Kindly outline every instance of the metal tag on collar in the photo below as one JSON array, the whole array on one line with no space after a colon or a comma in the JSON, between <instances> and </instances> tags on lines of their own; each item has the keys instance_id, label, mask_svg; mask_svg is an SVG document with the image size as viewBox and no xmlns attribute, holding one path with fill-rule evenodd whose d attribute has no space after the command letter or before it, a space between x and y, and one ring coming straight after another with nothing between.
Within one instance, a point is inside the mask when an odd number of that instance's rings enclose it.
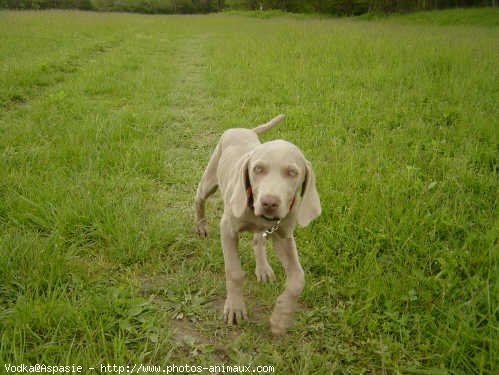
<instances>
[{"instance_id":1,"label":"metal tag on collar","mask_svg":"<svg viewBox=\"0 0 499 375\"><path fill-rule=\"evenodd\" d=\"M275 225L274 225L269 229L265 230L263 233L263 237L266 238L270 235L279 230L279 228L281 220L278 220Z\"/></svg>"}]
</instances>

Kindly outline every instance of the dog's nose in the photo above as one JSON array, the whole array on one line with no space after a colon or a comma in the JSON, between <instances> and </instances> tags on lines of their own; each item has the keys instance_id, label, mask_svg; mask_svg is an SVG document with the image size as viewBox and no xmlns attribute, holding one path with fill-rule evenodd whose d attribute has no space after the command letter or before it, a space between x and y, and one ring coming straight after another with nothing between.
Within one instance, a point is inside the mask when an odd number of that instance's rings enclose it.
<instances>
[{"instance_id":1,"label":"dog's nose","mask_svg":"<svg viewBox=\"0 0 499 375\"><path fill-rule=\"evenodd\" d=\"M270 211L275 210L279 207L280 203L280 201L278 197L271 195L266 195L261 198L261 203L264 209Z\"/></svg>"}]
</instances>

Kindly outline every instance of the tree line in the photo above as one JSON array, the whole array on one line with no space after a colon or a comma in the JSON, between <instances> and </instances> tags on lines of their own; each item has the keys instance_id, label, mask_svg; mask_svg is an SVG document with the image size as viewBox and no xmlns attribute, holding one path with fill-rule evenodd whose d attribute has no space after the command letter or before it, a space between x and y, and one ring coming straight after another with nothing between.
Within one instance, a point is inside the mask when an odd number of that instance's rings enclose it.
<instances>
[{"instance_id":1,"label":"tree line","mask_svg":"<svg viewBox=\"0 0 499 375\"><path fill-rule=\"evenodd\" d=\"M51 9L55 8L66 9L74 8L86 10L109 11L123 11L128 12L173 14L182 13L204 13L221 11L225 9L240 10L260 10L279 9L284 11L305 13L314 12L341 15L358 15L369 12L376 13L410 12L410 11L440 9L454 7L489 6L495 6L498 0L0 0L0 8L21 9Z\"/></svg>"}]
</instances>

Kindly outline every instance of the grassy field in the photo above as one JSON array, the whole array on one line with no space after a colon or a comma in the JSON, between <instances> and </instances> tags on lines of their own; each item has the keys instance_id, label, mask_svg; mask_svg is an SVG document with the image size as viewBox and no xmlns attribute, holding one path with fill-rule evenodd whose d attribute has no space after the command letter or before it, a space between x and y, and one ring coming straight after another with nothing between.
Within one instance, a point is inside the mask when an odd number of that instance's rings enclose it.
<instances>
[{"instance_id":1,"label":"grassy field","mask_svg":"<svg viewBox=\"0 0 499 375\"><path fill-rule=\"evenodd\" d=\"M495 7L496 8L489 8L485 10L482 8L456 9L437 10L428 12L416 12L399 16L397 14L390 17L392 19L396 19L400 17L400 20L421 23L428 23L436 25L468 25L491 26L499 26L499 8Z\"/></svg>"},{"instance_id":2,"label":"grassy field","mask_svg":"<svg viewBox=\"0 0 499 375\"><path fill-rule=\"evenodd\" d=\"M266 19L224 15L196 16L155 16L53 11L49 12L0 12L0 364L32 364L99 366L105 364L273 365L277 374L493 374L498 369L498 177L499 29L490 26L442 25L399 20L367 21L282 17ZM207 204L212 237L202 241L193 232L193 199L196 186L219 135L228 127L251 127L282 112L287 119L263 139L284 138L298 144L314 165L324 214L308 228L297 230L297 243L307 280L296 324L287 336L275 339L269 332L268 316L283 285L283 273L272 251L268 252L278 280L272 284L258 284L253 274L254 262L247 234L241 244L241 255L247 275L245 293L251 321L229 328L220 319L225 293L223 262L218 235L218 222L222 207L219 195Z\"/></svg>"}]
</instances>

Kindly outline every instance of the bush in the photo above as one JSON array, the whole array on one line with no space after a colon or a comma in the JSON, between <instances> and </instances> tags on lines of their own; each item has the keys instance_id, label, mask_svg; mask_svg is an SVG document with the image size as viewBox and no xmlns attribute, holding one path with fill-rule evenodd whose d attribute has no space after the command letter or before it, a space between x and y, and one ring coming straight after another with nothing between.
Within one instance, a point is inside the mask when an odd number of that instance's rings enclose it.
<instances>
[{"instance_id":1,"label":"bush","mask_svg":"<svg viewBox=\"0 0 499 375\"><path fill-rule=\"evenodd\" d=\"M275 9L300 13L308 13L315 12L339 15L359 15L367 12L374 13L382 13L403 12L461 6L459 7L489 5L493 5L493 0L439 0L425 1L403 0L0 0L0 8L25 9L72 8L89 10L134 12L145 13L205 13L217 11L224 9L243 10Z\"/></svg>"}]
</instances>

